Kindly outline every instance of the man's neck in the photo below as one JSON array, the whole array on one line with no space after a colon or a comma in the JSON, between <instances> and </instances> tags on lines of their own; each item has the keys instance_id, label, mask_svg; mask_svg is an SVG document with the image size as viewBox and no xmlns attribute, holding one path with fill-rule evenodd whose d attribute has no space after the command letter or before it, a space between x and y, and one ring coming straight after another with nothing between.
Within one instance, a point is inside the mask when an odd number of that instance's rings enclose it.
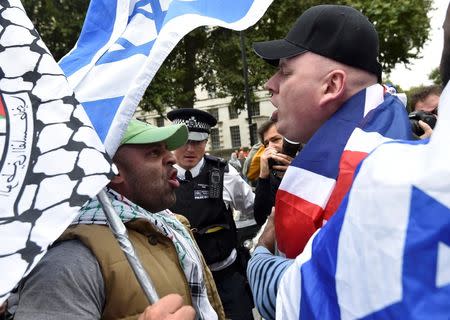
<instances>
[{"instance_id":1,"label":"man's neck","mask_svg":"<svg viewBox=\"0 0 450 320\"><path fill-rule=\"evenodd\" d=\"M175 164L175 168L178 170L177 175L178 178L182 180L184 180L185 175L185 171L188 170L190 171L193 177L194 178L199 175L200 171L204 164L204 158L202 157L200 161L193 167L189 169L181 167L179 164Z\"/></svg>"}]
</instances>

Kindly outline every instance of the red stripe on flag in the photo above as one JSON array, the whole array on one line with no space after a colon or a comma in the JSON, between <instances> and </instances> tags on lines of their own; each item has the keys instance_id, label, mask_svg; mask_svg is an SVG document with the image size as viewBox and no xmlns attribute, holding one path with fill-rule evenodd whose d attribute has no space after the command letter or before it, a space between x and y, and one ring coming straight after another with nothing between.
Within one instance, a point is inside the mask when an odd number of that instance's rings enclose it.
<instances>
[{"instance_id":1,"label":"red stripe on flag","mask_svg":"<svg viewBox=\"0 0 450 320\"><path fill-rule=\"evenodd\" d=\"M356 168L362 160L366 157L368 153L364 152L352 151L345 150L342 155L340 160L339 169L339 174L336 183L336 185L332 193L325 209L324 215L324 219L329 220L336 211L341 203L344 197L349 190L353 180L354 174Z\"/></svg>"},{"instance_id":2,"label":"red stripe on flag","mask_svg":"<svg viewBox=\"0 0 450 320\"><path fill-rule=\"evenodd\" d=\"M0 117L6 118L4 117L6 117L6 113L5 108L3 103L3 99L0 95Z\"/></svg>"},{"instance_id":3,"label":"red stripe on flag","mask_svg":"<svg viewBox=\"0 0 450 320\"><path fill-rule=\"evenodd\" d=\"M323 218L323 209L319 206L296 196L283 190L279 189L276 196L276 206L277 210L275 213L275 227L278 249L282 252L289 258L295 258L298 254L302 252L306 244L315 231L322 226Z\"/></svg>"}]
</instances>

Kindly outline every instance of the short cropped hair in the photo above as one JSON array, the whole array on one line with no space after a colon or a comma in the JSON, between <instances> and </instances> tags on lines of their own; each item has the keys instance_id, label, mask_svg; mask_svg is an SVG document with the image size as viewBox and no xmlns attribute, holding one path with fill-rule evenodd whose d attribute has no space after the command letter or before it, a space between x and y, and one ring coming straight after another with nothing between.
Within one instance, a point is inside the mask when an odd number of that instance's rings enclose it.
<instances>
[{"instance_id":1,"label":"short cropped hair","mask_svg":"<svg viewBox=\"0 0 450 320\"><path fill-rule=\"evenodd\" d=\"M268 120L261 125L258 130L258 136L260 140L261 143L264 144L264 135L274 124L275 126L275 122L271 120Z\"/></svg>"}]
</instances>

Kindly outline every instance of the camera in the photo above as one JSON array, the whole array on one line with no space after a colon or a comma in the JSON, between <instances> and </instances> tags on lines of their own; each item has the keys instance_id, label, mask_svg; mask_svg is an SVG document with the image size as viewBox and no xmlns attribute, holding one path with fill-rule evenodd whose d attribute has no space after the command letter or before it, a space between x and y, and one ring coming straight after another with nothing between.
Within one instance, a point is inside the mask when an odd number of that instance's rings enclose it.
<instances>
[{"instance_id":1,"label":"camera","mask_svg":"<svg viewBox=\"0 0 450 320\"><path fill-rule=\"evenodd\" d=\"M283 144L281 153L285 154L293 158L295 157L297 153L301 150L303 144L295 142L289 140L285 138L283 138ZM279 165L279 163L271 158L268 161L269 169L270 167L271 171L274 165Z\"/></svg>"},{"instance_id":2,"label":"camera","mask_svg":"<svg viewBox=\"0 0 450 320\"><path fill-rule=\"evenodd\" d=\"M436 115L434 113L423 111L413 111L415 112L411 112L408 116L411 124L412 131L415 135L420 136L424 134L423 130L418 123L420 119L421 120L426 123L433 129L435 126L437 119Z\"/></svg>"}]
</instances>

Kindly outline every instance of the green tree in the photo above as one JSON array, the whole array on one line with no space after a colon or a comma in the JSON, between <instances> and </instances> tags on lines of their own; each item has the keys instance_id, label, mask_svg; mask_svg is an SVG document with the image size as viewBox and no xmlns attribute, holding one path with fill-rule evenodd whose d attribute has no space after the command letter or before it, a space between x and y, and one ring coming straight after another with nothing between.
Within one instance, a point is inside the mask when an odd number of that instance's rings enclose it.
<instances>
[{"instance_id":1,"label":"green tree","mask_svg":"<svg viewBox=\"0 0 450 320\"><path fill-rule=\"evenodd\" d=\"M152 81L143 98L140 105L145 110L155 110L162 114L165 110L166 106L189 107L193 107L195 100L195 87L200 84L200 79L203 75L201 71L199 58L202 54L201 50L205 50L207 35L204 28L198 28L187 35L182 39L166 59L162 67L158 72Z\"/></svg>"},{"instance_id":2,"label":"green tree","mask_svg":"<svg viewBox=\"0 0 450 320\"><path fill-rule=\"evenodd\" d=\"M184 107L193 107L196 98L194 89L199 86L220 96L232 96L231 106L240 110L244 105L244 86L239 32L218 28L197 28L187 35L174 49L156 75L143 98L141 106L144 110L157 110L161 113L167 106ZM420 57L420 51L428 38L430 23L427 13L432 9L432 0L347 0L334 3L348 4L360 9L375 25L378 31L380 40L380 60L386 74L398 63L408 64L410 60ZM72 48L77 39L88 4L88 0L24 0L24 4L35 25L56 59L60 58ZM290 27L301 12L314 5L321 4L319 0L275 0L264 16L256 25L245 31L245 50L248 62L248 80L252 92L260 89L265 81L273 72L273 68L253 53L251 47L252 42L284 37Z\"/></svg>"},{"instance_id":3,"label":"green tree","mask_svg":"<svg viewBox=\"0 0 450 320\"><path fill-rule=\"evenodd\" d=\"M425 13L431 10L432 0L396 0L388 2L380 0L351 0L338 3L351 5L361 10L375 25L379 33L380 45L380 59L386 75L398 63L408 64L410 60L420 57L420 51L428 37L430 28L430 22ZM197 57L195 64L198 76L193 80L194 87L199 86L209 91L214 91L220 96L232 96L231 107L241 110L245 104L243 75L241 54L239 40L239 32L218 28L203 29L194 31L204 35L198 44L205 46L197 49ZM253 42L284 37L288 30L300 13L308 8L322 2L309 0L301 2L294 0L275 0L262 19L254 26L245 31L246 44L245 48L248 62L249 85L252 91L260 89L265 81L273 72L273 68L255 55L250 47ZM153 109L164 110L165 106L186 107L192 107L195 100L189 100L193 103L181 105L164 98L167 94L163 89L170 90L174 93L183 92L182 87L184 81L177 77L184 75L174 61L178 59L183 60L183 53L176 49L160 69L157 76L148 89L144 98L144 109L149 110ZM196 72L191 72L185 76L190 76ZM162 78L164 85L159 84ZM252 96L253 102L256 97Z\"/></svg>"},{"instance_id":4,"label":"green tree","mask_svg":"<svg viewBox=\"0 0 450 320\"><path fill-rule=\"evenodd\" d=\"M89 3L89 1L85 0L21 0L24 8L52 54L57 61L63 57L70 50L74 47L79 35Z\"/></svg>"},{"instance_id":5,"label":"green tree","mask_svg":"<svg viewBox=\"0 0 450 320\"><path fill-rule=\"evenodd\" d=\"M440 72L439 67L437 67L433 69L428 76L429 80L433 81L433 84L440 85L442 85L443 82L442 81L441 73Z\"/></svg>"}]
</instances>

